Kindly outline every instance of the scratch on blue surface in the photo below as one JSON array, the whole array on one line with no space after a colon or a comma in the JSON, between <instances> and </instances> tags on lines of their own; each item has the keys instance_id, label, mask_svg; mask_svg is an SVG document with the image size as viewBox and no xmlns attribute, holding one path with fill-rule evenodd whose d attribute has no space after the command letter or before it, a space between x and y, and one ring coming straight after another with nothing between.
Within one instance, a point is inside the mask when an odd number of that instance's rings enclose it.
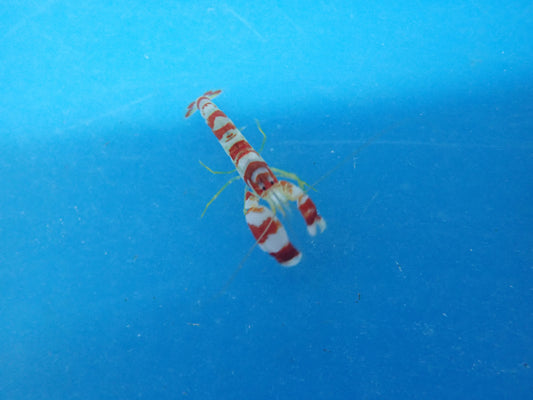
<instances>
[{"instance_id":1,"label":"scratch on blue surface","mask_svg":"<svg viewBox=\"0 0 533 400\"><path fill-rule=\"evenodd\" d=\"M240 21L261 40L265 42L267 41L253 26L253 25L231 8L229 6L225 5L224 9L227 11Z\"/></svg>"},{"instance_id":2,"label":"scratch on blue surface","mask_svg":"<svg viewBox=\"0 0 533 400\"><path fill-rule=\"evenodd\" d=\"M104 118L118 114L127 110L133 106L143 102L153 97L154 93L151 93L146 95L127 103L113 109L97 115L91 118L83 120L78 123L71 125L63 130L61 131L66 131L74 129L80 126L87 126L96 121Z\"/></svg>"},{"instance_id":3,"label":"scratch on blue surface","mask_svg":"<svg viewBox=\"0 0 533 400\"><path fill-rule=\"evenodd\" d=\"M51 6L57 2L57 0L52 0L45 4L44 4L34 12L22 18L9 29L4 34L1 39L2 41L10 37L22 28L31 20L43 13L47 11Z\"/></svg>"}]
</instances>

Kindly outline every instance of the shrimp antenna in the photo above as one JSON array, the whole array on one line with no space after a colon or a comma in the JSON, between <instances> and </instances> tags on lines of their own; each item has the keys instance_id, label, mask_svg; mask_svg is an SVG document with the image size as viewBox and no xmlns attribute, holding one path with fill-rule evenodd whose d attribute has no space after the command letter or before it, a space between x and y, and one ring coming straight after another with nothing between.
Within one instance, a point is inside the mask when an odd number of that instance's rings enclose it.
<instances>
[{"instance_id":1,"label":"shrimp antenna","mask_svg":"<svg viewBox=\"0 0 533 400\"><path fill-rule=\"evenodd\" d=\"M226 291L231 285L243 267L245 263L251 255L256 246L258 245L268 231L270 227L274 220L271 220L264 230L261 235L249 249L247 253L244 255L239 264L235 269L230 277L226 282L222 288L211 298L211 302L216 299L226 292Z\"/></svg>"},{"instance_id":2,"label":"shrimp antenna","mask_svg":"<svg viewBox=\"0 0 533 400\"><path fill-rule=\"evenodd\" d=\"M312 184L307 188L306 193L312 188L313 189L320 183L331 175L351 160L365 149L374 143L386 133L401 126L407 122L403 120L377 132L368 139L361 145L358 147L350 154L344 158Z\"/></svg>"}]
</instances>

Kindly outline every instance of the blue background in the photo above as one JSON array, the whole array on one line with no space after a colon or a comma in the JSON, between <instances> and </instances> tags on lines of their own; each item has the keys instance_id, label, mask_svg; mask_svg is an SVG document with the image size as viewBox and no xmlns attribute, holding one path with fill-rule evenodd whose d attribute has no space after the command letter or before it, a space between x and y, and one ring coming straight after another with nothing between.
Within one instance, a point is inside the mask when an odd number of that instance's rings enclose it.
<instances>
[{"instance_id":1,"label":"blue background","mask_svg":"<svg viewBox=\"0 0 533 400\"><path fill-rule=\"evenodd\" d=\"M393 399L527 399L533 394L533 231L533 7L530 1L427 1L285 1L172 2L59 0L2 2L0 12L0 399ZM293 242L305 254L301 265L285 270L257 248L245 257L255 242L243 219L243 182L233 183L200 219L205 204L228 178L205 171L198 159L217 170L230 170L232 165L199 115L184 120L185 106L208 89L224 89L216 101L256 147L262 142L253 119L258 118L269 137L263 156L273 166L298 173L305 181L318 182L312 196L329 227L322 235L310 239L297 211L283 220ZM224 291L226 283L240 265L240 270Z\"/></svg>"}]
</instances>

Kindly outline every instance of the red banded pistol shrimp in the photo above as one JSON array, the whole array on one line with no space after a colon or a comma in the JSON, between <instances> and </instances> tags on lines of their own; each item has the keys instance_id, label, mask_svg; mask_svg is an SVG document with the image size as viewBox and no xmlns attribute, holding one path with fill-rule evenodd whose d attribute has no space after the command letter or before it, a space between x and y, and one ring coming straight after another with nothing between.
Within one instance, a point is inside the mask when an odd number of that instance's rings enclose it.
<instances>
[{"instance_id":1,"label":"red banded pistol shrimp","mask_svg":"<svg viewBox=\"0 0 533 400\"><path fill-rule=\"evenodd\" d=\"M289 201L296 202L299 210L306 223L308 232L312 236L316 235L318 228L322 233L326 228L326 222L318 213L314 203L302 188L288 181L278 179L273 171L286 178L297 180L303 187L303 182L293 174L270 168L258 152L254 150L242 134L233 123L211 100L221 93L221 90L207 92L189 105L185 117L187 118L198 110L235 166L237 171L247 186L244 199L244 212L246 221L259 247L272 256L282 265L288 267L296 265L300 262L302 255L291 243L285 229L276 215L278 211L284 216L284 208ZM266 202L268 206L262 205L261 201Z\"/></svg>"}]
</instances>

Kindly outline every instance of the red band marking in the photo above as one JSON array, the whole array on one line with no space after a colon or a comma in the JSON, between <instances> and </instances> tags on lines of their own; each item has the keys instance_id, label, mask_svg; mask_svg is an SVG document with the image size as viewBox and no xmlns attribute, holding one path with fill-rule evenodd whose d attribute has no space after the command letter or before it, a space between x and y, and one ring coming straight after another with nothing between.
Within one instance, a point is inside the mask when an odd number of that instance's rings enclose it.
<instances>
[{"instance_id":1,"label":"red band marking","mask_svg":"<svg viewBox=\"0 0 533 400\"><path fill-rule=\"evenodd\" d=\"M250 187L253 182L251 182L251 180L252 174L259 168L267 168L269 171L268 165L263 161L256 161L249 163L244 173L243 178Z\"/></svg>"},{"instance_id":2,"label":"red band marking","mask_svg":"<svg viewBox=\"0 0 533 400\"><path fill-rule=\"evenodd\" d=\"M219 109L217 109L206 118L206 121L209 127L213 130L214 126L215 119L218 117L229 118Z\"/></svg>"},{"instance_id":3,"label":"red band marking","mask_svg":"<svg viewBox=\"0 0 533 400\"><path fill-rule=\"evenodd\" d=\"M229 150L229 154L235 165L237 164L240 159L241 158L252 151L254 151L250 144L245 140L243 139L233 144L231 148Z\"/></svg>"},{"instance_id":4,"label":"red band marking","mask_svg":"<svg viewBox=\"0 0 533 400\"><path fill-rule=\"evenodd\" d=\"M318 215L316 207L310 198L308 198L305 202L299 205L299 209L307 225L312 225L318 217Z\"/></svg>"},{"instance_id":5,"label":"red band marking","mask_svg":"<svg viewBox=\"0 0 533 400\"><path fill-rule=\"evenodd\" d=\"M213 130L213 132L219 141L220 140L221 140L225 133L231 130L232 130L236 129L235 125L228 119L228 123L227 123L222 127L216 130Z\"/></svg>"},{"instance_id":6,"label":"red band marking","mask_svg":"<svg viewBox=\"0 0 533 400\"><path fill-rule=\"evenodd\" d=\"M264 220L260 226L249 225L250 230L256 239L260 244L264 243L271 234L275 234L278 230L281 225L278 219L274 220L269 217Z\"/></svg>"},{"instance_id":7,"label":"red band marking","mask_svg":"<svg viewBox=\"0 0 533 400\"><path fill-rule=\"evenodd\" d=\"M248 191L246 191L245 198L245 200L247 200L251 197L253 197L257 198L257 196L255 196L252 192Z\"/></svg>"},{"instance_id":8,"label":"red band marking","mask_svg":"<svg viewBox=\"0 0 533 400\"><path fill-rule=\"evenodd\" d=\"M293 259L299 255L300 254L298 250L289 242L289 243L276 253L269 253L280 263L285 263Z\"/></svg>"},{"instance_id":9,"label":"red band marking","mask_svg":"<svg viewBox=\"0 0 533 400\"><path fill-rule=\"evenodd\" d=\"M199 110L200 108L200 102L203 100L207 100L209 102L210 99L206 95L205 93L204 95L199 97L196 101L196 105Z\"/></svg>"}]
</instances>

